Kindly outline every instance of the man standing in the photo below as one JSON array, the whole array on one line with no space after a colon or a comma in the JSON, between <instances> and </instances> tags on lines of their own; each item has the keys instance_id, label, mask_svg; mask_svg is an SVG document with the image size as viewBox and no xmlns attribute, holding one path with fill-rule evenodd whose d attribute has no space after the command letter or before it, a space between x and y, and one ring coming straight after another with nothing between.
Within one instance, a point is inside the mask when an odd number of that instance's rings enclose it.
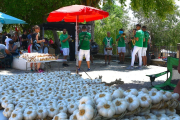
<instances>
[{"instance_id":1,"label":"man standing","mask_svg":"<svg viewBox=\"0 0 180 120\"><path fill-rule=\"evenodd\" d=\"M1 44L5 44L5 42L7 34L5 31L4 33L1 40Z\"/></svg>"},{"instance_id":2,"label":"man standing","mask_svg":"<svg viewBox=\"0 0 180 120\"><path fill-rule=\"evenodd\" d=\"M134 65L135 57L136 53L138 53L139 61L139 65L138 69L142 69L141 65L142 67L142 54L143 42L144 40L145 42L144 33L141 29L141 25L139 24L137 24L136 27L137 30L135 36L135 40L136 40L132 55L131 63L131 67L130 65L127 69L134 69Z\"/></svg>"},{"instance_id":3,"label":"man standing","mask_svg":"<svg viewBox=\"0 0 180 120\"><path fill-rule=\"evenodd\" d=\"M63 51L63 54L64 58L63 59L67 60L67 58L69 55L69 41L70 35L67 35L67 33L66 29L63 29L63 34L60 35L61 46ZM64 64L63 65L64 67L68 67L69 66L66 61L62 63Z\"/></svg>"},{"instance_id":4,"label":"man standing","mask_svg":"<svg viewBox=\"0 0 180 120\"><path fill-rule=\"evenodd\" d=\"M86 26L82 26L82 31L83 32L79 33L79 39L80 43L79 44L80 48L79 53L79 62L78 71L80 71L81 64L83 59L84 54L87 62L88 70L89 72L90 70L90 45L91 37L91 33L87 32L87 30Z\"/></svg>"},{"instance_id":5,"label":"man standing","mask_svg":"<svg viewBox=\"0 0 180 120\"><path fill-rule=\"evenodd\" d=\"M144 33L145 41L143 42L142 55L143 66L146 67L147 65L147 60L146 53L149 40L149 34L146 30L146 26L143 26L142 29Z\"/></svg>"},{"instance_id":6,"label":"man standing","mask_svg":"<svg viewBox=\"0 0 180 120\"><path fill-rule=\"evenodd\" d=\"M124 30L122 29L119 30L119 35L117 35L116 41L118 41L118 47L119 61L120 61L119 64L122 63L123 65L125 56L126 48L126 43L125 45L126 38L124 34L123 36ZM122 60L121 58L122 56Z\"/></svg>"},{"instance_id":7,"label":"man standing","mask_svg":"<svg viewBox=\"0 0 180 120\"><path fill-rule=\"evenodd\" d=\"M110 32L107 32L107 38L106 36L103 40L104 51L105 59L105 65L107 65L107 54L109 57L108 65L110 65L110 62L112 53L113 39L114 38L110 37Z\"/></svg>"}]
</instances>

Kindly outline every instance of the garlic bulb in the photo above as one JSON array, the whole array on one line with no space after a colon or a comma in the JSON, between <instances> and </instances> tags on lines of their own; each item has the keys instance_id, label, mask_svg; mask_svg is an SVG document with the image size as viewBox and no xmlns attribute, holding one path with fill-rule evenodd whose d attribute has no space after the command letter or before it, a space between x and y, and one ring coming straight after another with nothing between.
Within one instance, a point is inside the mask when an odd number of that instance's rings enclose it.
<instances>
[{"instance_id":1,"label":"garlic bulb","mask_svg":"<svg viewBox=\"0 0 180 120\"><path fill-rule=\"evenodd\" d=\"M43 119L47 117L48 113L48 112L45 107L41 107L43 108L38 108L37 111L37 118L39 119Z\"/></svg>"},{"instance_id":2,"label":"garlic bulb","mask_svg":"<svg viewBox=\"0 0 180 120\"><path fill-rule=\"evenodd\" d=\"M87 104L83 104L79 105L79 110L76 114L77 119L80 120L91 120L93 118L94 114L93 115L94 111L94 110L92 106Z\"/></svg>"},{"instance_id":3,"label":"garlic bulb","mask_svg":"<svg viewBox=\"0 0 180 120\"><path fill-rule=\"evenodd\" d=\"M144 93L145 94L141 93L143 94L139 94L137 97L139 98L140 106L143 107L149 107L152 101L149 95Z\"/></svg>"},{"instance_id":4,"label":"garlic bulb","mask_svg":"<svg viewBox=\"0 0 180 120\"><path fill-rule=\"evenodd\" d=\"M8 107L4 109L3 114L5 117L9 118L10 117L12 112L13 112L14 109L12 109Z\"/></svg>"},{"instance_id":5,"label":"garlic bulb","mask_svg":"<svg viewBox=\"0 0 180 120\"><path fill-rule=\"evenodd\" d=\"M67 119L67 114L63 112L62 112L58 114L53 117L53 120L62 120Z\"/></svg>"},{"instance_id":6,"label":"garlic bulb","mask_svg":"<svg viewBox=\"0 0 180 120\"><path fill-rule=\"evenodd\" d=\"M151 91L150 94L151 100L152 98L152 103L155 104L159 103L163 98L163 96L161 92Z\"/></svg>"},{"instance_id":7,"label":"garlic bulb","mask_svg":"<svg viewBox=\"0 0 180 120\"><path fill-rule=\"evenodd\" d=\"M127 107L128 107L128 103L123 99L118 98L114 100L113 99L113 103L115 107L115 112L116 114L120 114L126 111Z\"/></svg>"},{"instance_id":8,"label":"garlic bulb","mask_svg":"<svg viewBox=\"0 0 180 120\"><path fill-rule=\"evenodd\" d=\"M166 109L166 114L168 115L172 115L176 114L176 110L173 108L170 108Z\"/></svg>"},{"instance_id":9,"label":"garlic bulb","mask_svg":"<svg viewBox=\"0 0 180 120\"><path fill-rule=\"evenodd\" d=\"M59 109L59 113L62 112L67 113L67 108L65 104L58 104L58 107L57 108Z\"/></svg>"},{"instance_id":10,"label":"garlic bulb","mask_svg":"<svg viewBox=\"0 0 180 120\"><path fill-rule=\"evenodd\" d=\"M90 98L92 97L86 96L84 97L82 97L79 101L80 106L81 105L84 104L88 104L92 106L93 107L94 107L94 103L92 99Z\"/></svg>"},{"instance_id":11,"label":"garlic bulb","mask_svg":"<svg viewBox=\"0 0 180 120\"><path fill-rule=\"evenodd\" d=\"M58 114L59 110L56 108L51 107L47 109L48 111L48 116L52 118L56 115Z\"/></svg>"},{"instance_id":12,"label":"garlic bulb","mask_svg":"<svg viewBox=\"0 0 180 120\"><path fill-rule=\"evenodd\" d=\"M125 97L125 98L128 103L128 108L126 108L130 111L132 111L138 108L140 103L139 104L139 100L135 95L131 95L131 94Z\"/></svg>"},{"instance_id":13,"label":"garlic bulb","mask_svg":"<svg viewBox=\"0 0 180 120\"><path fill-rule=\"evenodd\" d=\"M113 103L110 101L101 101L103 102L99 102L97 106L98 110L98 113L104 117L110 118L114 115L116 111L115 112L115 107Z\"/></svg>"},{"instance_id":14,"label":"garlic bulb","mask_svg":"<svg viewBox=\"0 0 180 120\"><path fill-rule=\"evenodd\" d=\"M115 90L112 94L112 99L121 98L123 97L123 91L120 89Z\"/></svg>"},{"instance_id":15,"label":"garlic bulb","mask_svg":"<svg viewBox=\"0 0 180 120\"><path fill-rule=\"evenodd\" d=\"M172 96L172 98L177 100L179 98L179 94L177 93L173 93Z\"/></svg>"},{"instance_id":16,"label":"garlic bulb","mask_svg":"<svg viewBox=\"0 0 180 120\"><path fill-rule=\"evenodd\" d=\"M77 111L76 109L70 117L69 120L77 120L76 113L78 113L79 112L78 108Z\"/></svg>"},{"instance_id":17,"label":"garlic bulb","mask_svg":"<svg viewBox=\"0 0 180 120\"><path fill-rule=\"evenodd\" d=\"M35 110L33 110L29 109L28 111L28 109L24 111L24 119L26 120L30 120L35 119L37 114Z\"/></svg>"},{"instance_id":18,"label":"garlic bulb","mask_svg":"<svg viewBox=\"0 0 180 120\"><path fill-rule=\"evenodd\" d=\"M156 120L157 119L156 115L155 115L151 113L148 114L143 116L142 118L146 120Z\"/></svg>"},{"instance_id":19,"label":"garlic bulb","mask_svg":"<svg viewBox=\"0 0 180 120\"><path fill-rule=\"evenodd\" d=\"M126 96L130 94L137 96L138 94L138 93L137 89L130 89L125 91L124 92L124 96Z\"/></svg>"},{"instance_id":20,"label":"garlic bulb","mask_svg":"<svg viewBox=\"0 0 180 120\"><path fill-rule=\"evenodd\" d=\"M10 100L6 100L2 101L1 105L4 109L5 108L9 105L7 104L12 104L13 103L12 100L8 99Z\"/></svg>"},{"instance_id":21,"label":"garlic bulb","mask_svg":"<svg viewBox=\"0 0 180 120\"><path fill-rule=\"evenodd\" d=\"M23 118L23 114L21 112L13 111L10 118L8 119L11 120L22 120Z\"/></svg>"},{"instance_id":22,"label":"garlic bulb","mask_svg":"<svg viewBox=\"0 0 180 120\"><path fill-rule=\"evenodd\" d=\"M100 93L95 96L95 99L97 104L103 100L107 101L111 101L112 99L112 97L110 93L106 93L102 92L104 93Z\"/></svg>"},{"instance_id":23,"label":"garlic bulb","mask_svg":"<svg viewBox=\"0 0 180 120\"><path fill-rule=\"evenodd\" d=\"M143 88L140 90L144 93L147 93L148 95L149 91L145 88Z\"/></svg>"},{"instance_id":24,"label":"garlic bulb","mask_svg":"<svg viewBox=\"0 0 180 120\"><path fill-rule=\"evenodd\" d=\"M78 110L78 107L76 103L70 103L67 107L69 113L72 114L77 108Z\"/></svg>"},{"instance_id":25,"label":"garlic bulb","mask_svg":"<svg viewBox=\"0 0 180 120\"><path fill-rule=\"evenodd\" d=\"M166 101L170 100L172 96L171 92L167 91L164 91L162 92L163 96L163 100Z\"/></svg>"}]
</instances>

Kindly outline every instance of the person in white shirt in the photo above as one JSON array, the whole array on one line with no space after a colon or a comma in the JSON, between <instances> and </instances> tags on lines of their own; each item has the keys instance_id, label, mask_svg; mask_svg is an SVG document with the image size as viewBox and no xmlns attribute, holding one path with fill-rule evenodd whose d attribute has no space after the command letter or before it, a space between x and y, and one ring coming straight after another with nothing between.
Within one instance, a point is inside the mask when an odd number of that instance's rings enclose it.
<instances>
[{"instance_id":1,"label":"person in white shirt","mask_svg":"<svg viewBox=\"0 0 180 120\"><path fill-rule=\"evenodd\" d=\"M11 39L11 35L10 34L6 35L8 36L8 39L7 37L5 41L6 47L8 50L9 48L9 41L13 40Z\"/></svg>"}]
</instances>

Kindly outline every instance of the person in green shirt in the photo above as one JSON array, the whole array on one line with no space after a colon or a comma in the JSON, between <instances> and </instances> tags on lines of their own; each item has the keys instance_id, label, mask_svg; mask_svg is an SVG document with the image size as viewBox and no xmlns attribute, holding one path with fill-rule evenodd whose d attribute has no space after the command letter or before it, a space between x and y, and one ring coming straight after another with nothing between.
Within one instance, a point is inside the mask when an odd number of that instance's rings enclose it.
<instances>
[{"instance_id":1,"label":"person in green shirt","mask_svg":"<svg viewBox=\"0 0 180 120\"><path fill-rule=\"evenodd\" d=\"M63 34L60 35L60 40L63 53L64 58L63 59L67 60L67 58L69 55L69 47L70 35L67 35L66 29L63 29ZM63 66L66 67L68 67L69 66L66 61L64 63L63 61Z\"/></svg>"},{"instance_id":2,"label":"person in green shirt","mask_svg":"<svg viewBox=\"0 0 180 120\"><path fill-rule=\"evenodd\" d=\"M107 54L109 57L108 65L110 65L111 58L112 52L113 43L113 39L114 38L110 37L110 32L107 32L107 38L106 36L103 40L104 51L105 59L105 65L107 65Z\"/></svg>"},{"instance_id":3,"label":"person in green shirt","mask_svg":"<svg viewBox=\"0 0 180 120\"><path fill-rule=\"evenodd\" d=\"M131 66L130 66L126 69L134 69L134 66L135 56L138 52L139 61L139 65L138 69L142 69L142 57L141 53L142 55L143 41L145 40L144 35L144 33L141 29L141 25L139 24L137 24L136 27L137 30L135 36L135 40L136 40L133 51L132 56L131 62Z\"/></svg>"},{"instance_id":4,"label":"person in green shirt","mask_svg":"<svg viewBox=\"0 0 180 120\"><path fill-rule=\"evenodd\" d=\"M149 41L149 34L146 30L146 26L143 26L142 29L144 33L145 39L145 41L143 43L142 56L143 66L146 67L147 65L147 59L146 54L147 48Z\"/></svg>"},{"instance_id":5,"label":"person in green shirt","mask_svg":"<svg viewBox=\"0 0 180 120\"><path fill-rule=\"evenodd\" d=\"M87 32L87 30L86 26L82 26L82 31L83 32L79 33L79 42L80 40L79 47L80 45L79 56L78 71L80 71L81 64L83 59L84 54L87 62L88 70L89 72L90 70L90 45L91 37L91 33Z\"/></svg>"},{"instance_id":6,"label":"person in green shirt","mask_svg":"<svg viewBox=\"0 0 180 120\"><path fill-rule=\"evenodd\" d=\"M117 35L116 40L117 42L118 40L118 47L119 61L120 61L119 64L122 63L124 63L124 61L126 50L126 45L125 40L126 42L126 37L124 34L123 36L124 30L122 29L119 30L119 35ZM122 60L121 58L122 55Z\"/></svg>"}]
</instances>

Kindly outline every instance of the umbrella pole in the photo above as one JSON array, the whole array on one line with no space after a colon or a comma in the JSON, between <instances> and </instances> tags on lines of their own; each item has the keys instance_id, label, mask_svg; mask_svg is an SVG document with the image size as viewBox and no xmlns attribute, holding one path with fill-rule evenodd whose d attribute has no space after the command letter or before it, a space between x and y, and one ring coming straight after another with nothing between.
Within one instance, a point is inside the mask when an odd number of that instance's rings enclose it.
<instances>
[{"instance_id":1,"label":"umbrella pole","mask_svg":"<svg viewBox=\"0 0 180 120\"><path fill-rule=\"evenodd\" d=\"M76 72L78 75L78 65L79 67L78 62L78 58L79 60L78 55L78 28L77 30L78 24L77 24L79 16L76 16L76 39L75 48L76 62Z\"/></svg>"}]
</instances>

